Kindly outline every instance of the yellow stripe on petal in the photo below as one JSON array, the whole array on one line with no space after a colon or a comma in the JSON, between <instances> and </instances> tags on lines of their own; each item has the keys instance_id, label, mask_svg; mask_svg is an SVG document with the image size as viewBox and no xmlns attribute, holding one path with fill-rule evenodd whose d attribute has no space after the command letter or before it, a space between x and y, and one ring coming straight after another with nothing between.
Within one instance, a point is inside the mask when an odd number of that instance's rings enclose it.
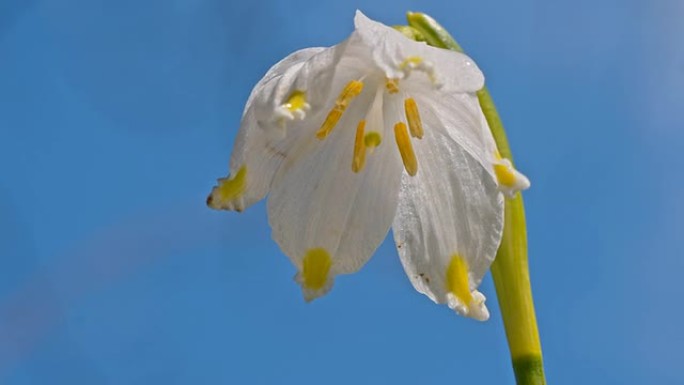
<instances>
[{"instance_id":1,"label":"yellow stripe on petal","mask_svg":"<svg viewBox=\"0 0 684 385\"><path fill-rule=\"evenodd\" d=\"M405 109L405 113L408 123L411 134L414 137L420 139L423 137L423 129L417 105L413 98L407 98L404 103Z\"/></svg>"},{"instance_id":2,"label":"yellow stripe on petal","mask_svg":"<svg viewBox=\"0 0 684 385\"><path fill-rule=\"evenodd\" d=\"M461 256L455 253L452 257L446 272L446 281L447 291L455 296L467 307L469 307L473 301L473 296L469 288L468 267L468 262Z\"/></svg>"},{"instance_id":3,"label":"yellow stripe on petal","mask_svg":"<svg viewBox=\"0 0 684 385\"><path fill-rule=\"evenodd\" d=\"M414 176L417 174L418 168L418 164L410 139L406 125L402 122L395 124L394 129L396 142L399 149L404 166L409 175Z\"/></svg>"},{"instance_id":4,"label":"yellow stripe on petal","mask_svg":"<svg viewBox=\"0 0 684 385\"><path fill-rule=\"evenodd\" d=\"M321 140L327 137L332 131L339 121L342 115L348 107L350 102L362 92L363 88L363 82L357 80L353 80L348 83L338 97L332 110L330 111L321 127L316 133L316 137Z\"/></svg>"},{"instance_id":5,"label":"yellow stripe on petal","mask_svg":"<svg viewBox=\"0 0 684 385\"><path fill-rule=\"evenodd\" d=\"M305 289L314 290L319 290L323 289L327 282L331 266L332 266L332 260L328 252L322 248L315 248L308 250L302 261L302 284Z\"/></svg>"},{"instance_id":6,"label":"yellow stripe on petal","mask_svg":"<svg viewBox=\"0 0 684 385\"><path fill-rule=\"evenodd\" d=\"M366 124L365 120L361 120L358 125L355 138L354 150L353 154L352 169L353 172L358 173L363 167L365 163L366 147L364 131L365 125Z\"/></svg>"}]
</instances>

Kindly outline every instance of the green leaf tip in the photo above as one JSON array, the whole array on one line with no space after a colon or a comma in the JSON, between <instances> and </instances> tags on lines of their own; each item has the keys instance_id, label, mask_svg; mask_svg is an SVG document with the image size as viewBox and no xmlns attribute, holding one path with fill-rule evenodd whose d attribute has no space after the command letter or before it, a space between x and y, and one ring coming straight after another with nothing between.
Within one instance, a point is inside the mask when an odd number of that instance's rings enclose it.
<instances>
[{"instance_id":1,"label":"green leaf tip","mask_svg":"<svg viewBox=\"0 0 684 385\"><path fill-rule=\"evenodd\" d=\"M424 37L426 42L431 46L453 50L459 52L463 52L462 48L448 32L445 28L441 26L438 22L431 17L423 13L417 12L407 12L407 20L409 25L419 31Z\"/></svg>"},{"instance_id":2,"label":"green leaf tip","mask_svg":"<svg viewBox=\"0 0 684 385\"><path fill-rule=\"evenodd\" d=\"M400 32L406 37L412 40L421 42L425 42L425 38L420 31L410 26L402 25L396 25L396 26L391 27Z\"/></svg>"}]
</instances>

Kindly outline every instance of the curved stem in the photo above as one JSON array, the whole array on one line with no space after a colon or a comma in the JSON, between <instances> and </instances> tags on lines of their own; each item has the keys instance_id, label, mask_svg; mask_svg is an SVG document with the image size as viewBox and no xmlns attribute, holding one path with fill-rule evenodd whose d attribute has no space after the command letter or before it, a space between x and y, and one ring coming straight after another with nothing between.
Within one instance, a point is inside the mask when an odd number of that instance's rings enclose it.
<instances>
[{"instance_id":1,"label":"curved stem","mask_svg":"<svg viewBox=\"0 0 684 385\"><path fill-rule=\"evenodd\" d=\"M513 199L506 199L504 229L501 244L491 268L503 319L517 385L546 385L543 364L543 360L529 276L527 240L524 206L522 195L518 192ZM463 52L462 48L448 32L432 18L422 13L407 13L408 25L417 30L429 45L459 52ZM485 86L477 95L481 106L501 156L512 160L512 155L503 125L488 90Z\"/></svg>"}]
</instances>

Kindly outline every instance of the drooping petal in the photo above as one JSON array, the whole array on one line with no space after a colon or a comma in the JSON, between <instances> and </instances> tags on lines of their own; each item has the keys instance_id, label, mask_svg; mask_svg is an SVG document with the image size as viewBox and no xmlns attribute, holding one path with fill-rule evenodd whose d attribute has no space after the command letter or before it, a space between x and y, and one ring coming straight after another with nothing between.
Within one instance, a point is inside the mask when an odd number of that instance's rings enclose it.
<instances>
[{"instance_id":1,"label":"drooping petal","mask_svg":"<svg viewBox=\"0 0 684 385\"><path fill-rule=\"evenodd\" d=\"M393 225L394 237L403 266L414 287L437 303L446 303L460 314L481 320L487 319L489 315L484 302L484 296L476 290L494 258L501 239L503 224L503 199L491 174L483 165L443 130L431 129L437 122L429 118L424 120L425 130L423 139L415 142L415 153L421 168L415 177L405 175L402 179L398 209Z\"/></svg>"},{"instance_id":2,"label":"drooping petal","mask_svg":"<svg viewBox=\"0 0 684 385\"><path fill-rule=\"evenodd\" d=\"M275 185L268 201L269 221L273 230L272 234L282 250L299 270L296 279L302 286L305 299L311 300L326 293L330 289L335 275L355 272L365 264L387 234L396 210L397 196L402 170L401 160L390 136L386 135L390 123L383 121L382 92L370 93L343 114L334 130L323 139L316 139L315 149L291 165L289 169ZM365 147L368 151L361 160L358 152Z\"/></svg>"},{"instance_id":3,"label":"drooping petal","mask_svg":"<svg viewBox=\"0 0 684 385\"><path fill-rule=\"evenodd\" d=\"M273 99L277 89L282 89L292 82L293 77L309 58L321 52L324 48L310 48L295 52L271 67L266 74L253 89L247 101L231 158L229 177L218 180L218 185L214 187L207 200L207 204L212 208L241 211L252 204L260 200L268 193L273 176L285 157L284 149L291 147L296 141L295 136L281 141L274 140L274 134L270 131L273 119L262 112L260 117L257 113L257 109L254 104L255 99Z\"/></svg>"},{"instance_id":4,"label":"drooping petal","mask_svg":"<svg viewBox=\"0 0 684 385\"><path fill-rule=\"evenodd\" d=\"M501 157L497 149L495 141L479 102L475 94L467 93L449 93L430 89L419 83L408 83L406 89L407 94L415 95L421 108L421 112L429 121L434 122L432 129L442 130L460 145L486 169L498 183L499 190L508 197L513 197L517 192L530 188L530 182L527 177L514 168L510 160Z\"/></svg>"},{"instance_id":5,"label":"drooping petal","mask_svg":"<svg viewBox=\"0 0 684 385\"><path fill-rule=\"evenodd\" d=\"M375 63L383 70L388 78L404 79L409 76L412 70L419 70L426 73L432 82L447 92L476 92L484 86L484 77L474 61L464 54L452 51L431 47L424 43L411 40L398 31L368 18L358 10L354 20L357 33L368 47L372 50Z\"/></svg>"},{"instance_id":6,"label":"drooping petal","mask_svg":"<svg viewBox=\"0 0 684 385\"><path fill-rule=\"evenodd\" d=\"M334 96L330 92L336 74L341 70L349 72L364 58L357 38L353 36L332 48L313 48L297 51L271 68L266 75L254 88L248 100L230 162L230 176L219 180L206 201L211 208L241 211L260 200L270 191L274 178L283 165L301 156L310 149L310 132L327 112L327 105Z\"/></svg>"},{"instance_id":7,"label":"drooping petal","mask_svg":"<svg viewBox=\"0 0 684 385\"><path fill-rule=\"evenodd\" d=\"M247 110L253 103L256 96L262 94L268 83L275 78L280 78L288 73L290 79L304 63L313 56L327 49L323 47L312 47L299 50L292 53L272 66L253 88L247 100L243 114L246 114ZM281 80L281 83L288 83Z\"/></svg>"}]
</instances>

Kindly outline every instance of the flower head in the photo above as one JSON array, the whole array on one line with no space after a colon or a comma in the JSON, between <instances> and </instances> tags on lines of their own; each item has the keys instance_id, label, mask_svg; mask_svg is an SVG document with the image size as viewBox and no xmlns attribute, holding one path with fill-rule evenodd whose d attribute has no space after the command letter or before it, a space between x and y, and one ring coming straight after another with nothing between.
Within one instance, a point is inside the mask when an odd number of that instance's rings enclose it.
<instances>
[{"instance_id":1,"label":"flower head","mask_svg":"<svg viewBox=\"0 0 684 385\"><path fill-rule=\"evenodd\" d=\"M268 215L274 238L299 271L294 279L301 285L307 302L326 293L332 286L335 275L357 272L369 259L392 227L400 259L414 287L437 303L445 303L460 314L482 320L489 318L483 295L476 290L494 258L501 239L503 220L503 192L513 194L530 183L499 154L475 93L484 86L484 77L474 62L466 55L436 48L407 39L402 34L357 12L354 31L348 39L331 48L311 48L297 51L273 66L255 87L248 100L230 164L230 177L221 179L206 201L211 208L240 211L268 195Z\"/></svg>"}]
</instances>

